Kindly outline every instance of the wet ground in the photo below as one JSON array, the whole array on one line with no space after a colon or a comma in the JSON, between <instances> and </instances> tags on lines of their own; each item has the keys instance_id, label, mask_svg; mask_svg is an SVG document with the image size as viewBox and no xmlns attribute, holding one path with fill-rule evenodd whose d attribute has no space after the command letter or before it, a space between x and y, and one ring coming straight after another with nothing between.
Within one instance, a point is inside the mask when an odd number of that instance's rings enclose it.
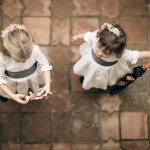
<instances>
[{"instance_id":1,"label":"wet ground","mask_svg":"<svg viewBox=\"0 0 150 150\"><path fill-rule=\"evenodd\" d=\"M35 101L23 106L18 104L11 100L6 103L0 103L0 150L149 150L150 134L150 74L149 69L144 75L122 92L113 96L108 96L106 91L101 91L94 89L86 91L82 88L79 82L79 77L73 74L72 67L79 58L79 53L78 48L81 42L73 44L70 41L71 36L78 33L83 33L87 31L93 31L106 22L120 24L124 29L128 35L128 44L126 48L136 50L146 50L150 49L150 0L0 0L0 27L1 29L12 23L24 24L31 33L35 41L40 47L53 66L52 77L52 92L55 94L46 101ZM137 63L141 65L149 61L148 59Z\"/></svg>"}]
</instances>

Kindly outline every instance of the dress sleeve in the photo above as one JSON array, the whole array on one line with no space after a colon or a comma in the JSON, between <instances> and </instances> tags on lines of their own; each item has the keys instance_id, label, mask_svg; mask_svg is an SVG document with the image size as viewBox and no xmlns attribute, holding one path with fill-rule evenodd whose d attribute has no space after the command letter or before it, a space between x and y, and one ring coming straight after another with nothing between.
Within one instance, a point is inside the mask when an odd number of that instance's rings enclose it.
<instances>
[{"instance_id":1,"label":"dress sleeve","mask_svg":"<svg viewBox=\"0 0 150 150\"><path fill-rule=\"evenodd\" d=\"M139 58L139 51L137 50L133 50L135 51L128 50L126 49L121 58L123 60L128 61L126 62L131 62L131 64L136 64Z\"/></svg>"},{"instance_id":2,"label":"dress sleeve","mask_svg":"<svg viewBox=\"0 0 150 150\"><path fill-rule=\"evenodd\" d=\"M9 83L5 80L5 66L3 62L3 59L0 58L0 85L5 84ZM0 57L1 57L1 56L0 55Z\"/></svg>"},{"instance_id":3,"label":"dress sleeve","mask_svg":"<svg viewBox=\"0 0 150 150\"><path fill-rule=\"evenodd\" d=\"M96 31L94 32L86 32L84 35L84 41L85 41L89 44L91 45L95 39L96 37Z\"/></svg>"},{"instance_id":4,"label":"dress sleeve","mask_svg":"<svg viewBox=\"0 0 150 150\"><path fill-rule=\"evenodd\" d=\"M34 49L35 47L34 52L35 58L39 65L40 65L42 73L44 71L52 70L52 66L50 65L48 61L44 55L41 51L38 45L34 45Z\"/></svg>"}]
</instances>

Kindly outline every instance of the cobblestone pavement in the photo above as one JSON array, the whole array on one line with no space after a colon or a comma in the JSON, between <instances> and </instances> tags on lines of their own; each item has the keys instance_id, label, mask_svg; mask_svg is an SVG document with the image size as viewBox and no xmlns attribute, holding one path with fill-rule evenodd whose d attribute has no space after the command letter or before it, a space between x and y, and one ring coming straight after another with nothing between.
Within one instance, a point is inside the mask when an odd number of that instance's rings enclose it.
<instances>
[{"instance_id":1,"label":"cobblestone pavement","mask_svg":"<svg viewBox=\"0 0 150 150\"><path fill-rule=\"evenodd\" d=\"M42 50L54 68L52 72L52 90L54 94L48 101L44 102L40 101L32 102L24 106L18 104L10 100L7 104L0 103L0 149L3 150L150 150L150 84L149 71L118 95L108 96L106 92L99 91L95 89L84 91L79 82L79 77L73 74L72 69L73 64L80 58L78 48L81 42L73 44L70 41L71 36L78 33L83 33L87 31L92 31L96 29L105 22L114 23L118 23L124 28L128 35L128 48L133 49L146 50L150 49L150 0L0 0L0 27L1 29L7 26L11 23L16 23L23 24L28 28L37 44L39 44ZM150 60L140 61L139 64L142 64Z\"/></svg>"}]
</instances>

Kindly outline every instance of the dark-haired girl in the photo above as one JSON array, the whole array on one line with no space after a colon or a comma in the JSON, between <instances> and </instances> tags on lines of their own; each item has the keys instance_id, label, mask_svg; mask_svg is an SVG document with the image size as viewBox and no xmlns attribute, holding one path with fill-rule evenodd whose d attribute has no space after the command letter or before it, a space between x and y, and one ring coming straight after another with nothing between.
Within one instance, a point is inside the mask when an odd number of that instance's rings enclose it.
<instances>
[{"instance_id":1,"label":"dark-haired girl","mask_svg":"<svg viewBox=\"0 0 150 150\"><path fill-rule=\"evenodd\" d=\"M150 58L150 51L141 51L135 50L133 51L126 49L126 41L127 37L125 32L124 31L120 26L116 24L111 24L105 23L101 26L102 27L94 32L88 32L84 34L78 34L73 36L72 38L72 42L74 42L80 39L82 39L86 42L80 46L80 50L81 58L74 66L73 69L75 74L85 77L84 78L82 86L85 89L89 89L93 87L97 88L106 89L108 85L111 86L115 84L117 80L124 76L125 74L130 72L130 70L127 64L128 61L132 64L136 64L136 62L140 59Z\"/></svg>"}]
</instances>

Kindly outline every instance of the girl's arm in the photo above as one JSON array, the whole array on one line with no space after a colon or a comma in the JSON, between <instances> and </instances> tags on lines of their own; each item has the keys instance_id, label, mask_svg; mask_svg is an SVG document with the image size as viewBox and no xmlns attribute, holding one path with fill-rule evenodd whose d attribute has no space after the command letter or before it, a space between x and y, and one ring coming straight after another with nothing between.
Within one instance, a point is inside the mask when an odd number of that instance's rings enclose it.
<instances>
[{"instance_id":1,"label":"girl's arm","mask_svg":"<svg viewBox=\"0 0 150 150\"><path fill-rule=\"evenodd\" d=\"M12 91L8 88L7 83L7 82L4 77L5 75L4 71L5 73L5 66L3 62L4 62L2 58L0 56L0 89L4 92L12 99L19 103L24 104L28 103L28 100L24 100L22 99L26 96L22 94L16 94L12 93Z\"/></svg>"},{"instance_id":2,"label":"girl's arm","mask_svg":"<svg viewBox=\"0 0 150 150\"><path fill-rule=\"evenodd\" d=\"M44 83L45 81L45 86L43 87L43 91L45 91L47 93L51 92L50 91L50 86L51 80L50 71L43 71L42 74L43 72Z\"/></svg>"},{"instance_id":3,"label":"girl's arm","mask_svg":"<svg viewBox=\"0 0 150 150\"><path fill-rule=\"evenodd\" d=\"M52 67L49 63L47 59L43 53L41 51L38 45L35 45L35 49L34 47L33 52L36 62L37 61L40 66L41 71L43 76L45 85L44 86L42 90L43 93L45 91L47 93L51 92L50 91L51 78L50 74L50 70L52 70Z\"/></svg>"},{"instance_id":4,"label":"girl's arm","mask_svg":"<svg viewBox=\"0 0 150 150\"><path fill-rule=\"evenodd\" d=\"M71 42L75 42L79 40L79 39L84 40L84 34L79 34L72 36L71 41Z\"/></svg>"},{"instance_id":5,"label":"girl's arm","mask_svg":"<svg viewBox=\"0 0 150 150\"><path fill-rule=\"evenodd\" d=\"M1 90L5 92L8 96L17 102L21 104L25 104L29 102L29 100L24 100L22 99L26 96L22 94L16 94L12 93L10 89L8 88L6 84L1 84L0 86Z\"/></svg>"},{"instance_id":6,"label":"girl's arm","mask_svg":"<svg viewBox=\"0 0 150 150\"><path fill-rule=\"evenodd\" d=\"M97 30L93 32L87 32L83 34L78 34L73 36L71 40L73 42L75 42L80 39L83 40L88 43L91 44L94 42L95 42L96 37L97 33L98 30Z\"/></svg>"},{"instance_id":7,"label":"girl's arm","mask_svg":"<svg viewBox=\"0 0 150 150\"><path fill-rule=\"evenodd\" d=\"M150 58L150 51L139 51L139 59L143 59Z\"/></svg>"}]
</instances>

